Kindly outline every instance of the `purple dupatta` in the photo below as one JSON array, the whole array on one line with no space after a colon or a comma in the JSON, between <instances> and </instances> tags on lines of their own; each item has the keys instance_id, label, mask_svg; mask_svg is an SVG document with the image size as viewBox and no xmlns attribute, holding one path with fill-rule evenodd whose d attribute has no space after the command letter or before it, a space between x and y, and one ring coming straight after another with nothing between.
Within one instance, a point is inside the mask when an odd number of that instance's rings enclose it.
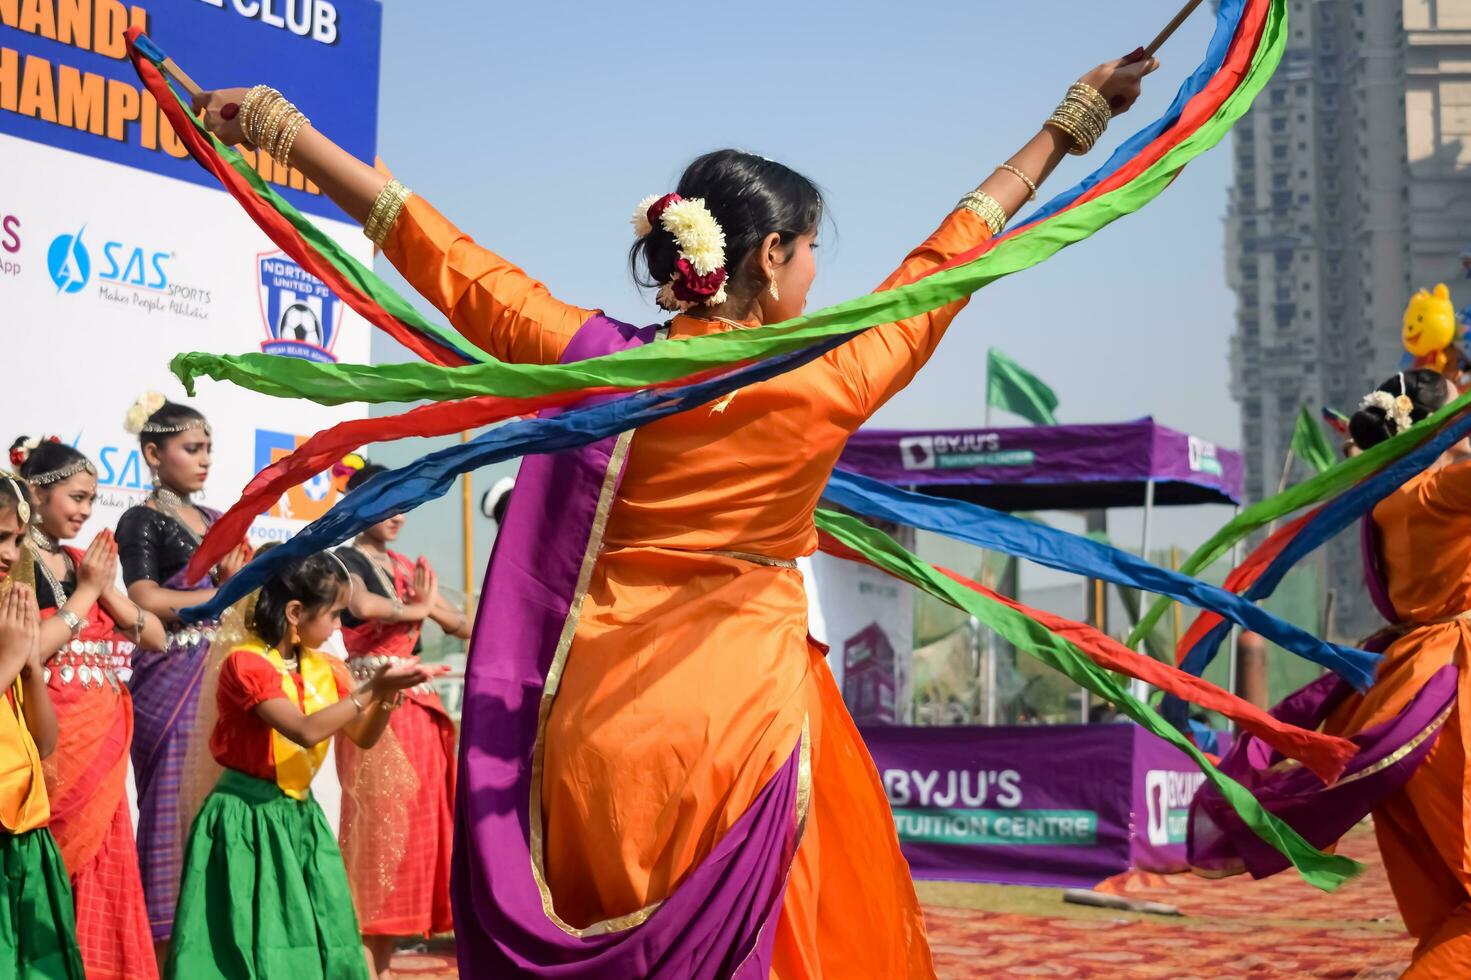
<instances>
[{"instance_id":1,"label":"purple dupatta","mask_svg":"<svg viewBox=\"0 0 1471 980\"><path fill-rule=\"evenodd\" d=\"M662 903L604 922L576 929L557 919L542 868L541 745L539 739L576 627L576 619L600 546L632 435L631 431L569 452L525 457L505 522L497 538L470 646L460 741L452 888L460 973L468 977L596 978L603 980L654 978L763 978L769 975L774 928L801 829L800 806L810 774L806 738L704 861L690 871ZM561 360L580 360L652 341L658 328L635 328L596 314L577 333Z\"/></svg>"}]
</instances>

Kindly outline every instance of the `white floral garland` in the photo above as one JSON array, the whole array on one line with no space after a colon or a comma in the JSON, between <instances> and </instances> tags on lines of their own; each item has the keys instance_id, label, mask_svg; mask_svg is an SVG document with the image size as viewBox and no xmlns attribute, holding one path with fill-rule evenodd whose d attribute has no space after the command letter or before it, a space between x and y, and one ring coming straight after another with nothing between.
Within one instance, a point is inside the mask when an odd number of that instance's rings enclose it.
<instances>
[{"instance_id":1,"label":"white floral garland","mask_svg":"<svg viewBox=\"0 0 1471 980\"><path fill-rule=\"evenodd\" d=\"M661 227L674 237L679 248L679 257L686 259L699 275L709 275L723 269L725 262L725 236L723 230L701 198L679 199L668 205L659 217ZM700 302L681 300L674 294L673 283L680 276L677 270L669 283L662 284L655 298L661 308L673 311L685 311L697 305L719 305L728 299L723 281L713 297ZM650 195L639 202L632 217L632 222L636 235L641 238L654 231L647 212L665 195Z\"/></svg>"},{"instance_id":2,"label":"white floral garland","mask_svg":"<svg viewBox=\"0 0 1471 980\"><path fill-rule=\"evenodd\" d=\"M1365 409L1372 407L1380 409L1390 421L1394 423L1396 433L1402 432L1410 428L1413 423L1412 417L1413 403L1409 397L1403 394L1394 396L1387 392L1377 390L1365 395L1359 407Z\"/></svg>"},{"instance_id":3,"label":"white floral garland","mask_svg":"<svg viewBox=\"0 0 1471 980\"><path fill-rule=\"evenodd\" d=\"M124 427L127 432L134 435L140 434L151 416L165 406L166 400L165 396L156 392L146 392L138 397L126 413Z\"/></svg>"}]
</instances>

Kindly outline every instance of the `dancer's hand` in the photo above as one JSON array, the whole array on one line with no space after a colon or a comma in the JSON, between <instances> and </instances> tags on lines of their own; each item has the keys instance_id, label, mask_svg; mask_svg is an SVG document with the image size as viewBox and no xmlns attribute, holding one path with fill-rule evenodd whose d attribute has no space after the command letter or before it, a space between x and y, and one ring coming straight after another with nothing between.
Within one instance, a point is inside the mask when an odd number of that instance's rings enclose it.
<instances>
[{"instance_id":1,"label":"dancer's hand","mask_svg":"<svg viewBox=\"0 0 1471 980\"><path fill-rule=\"evenodd\" d=\"M411 657L378 668L369 684L375 695L380 698L427 682L436 677L446 673L450 670L449 665L437 664L422 664L417 657Z\"/></svg>"},{"instance_id":2,"label":"dancer's hand","mask_svg":"<svg viewBox=\"0 0 1471 980\"><path fill-rule=\"evenodd\" d=\"M437 576L427 561L421 557L416 564L411 595L411 600L414 605L432 608L438 593Z\"/></svg>"},{"instance_id":3,"label":"dancer's hand","mask_svg":"<svg viewBox=\"0 0 1471 980\"><path fill-rule=\"evenodd\" d=\"M217 567L218 577L218 583L222 584L240 571L251 558L252 552L248 545L242 544L236 547L223 558Z\"/></svg>"},{"instance_id":4,"label":"dancer's hand","mask_svg":"<svg viewBox=\"0 0 1471 980\"><path fill-rule=\"evenodd\" d=\"M34 592L28 585L14 582L0 604L0 660L12 663L23 659L27 669L39 657L39 615Z\"/></svg>"},{"instance_id":5,"label":"dancer's hand","mask_svg":"<svg viewBox=\"0 0 1471 980\"><path fill-rule=\"evenodd\" d=\"M202 113L202 120L207 129L223 143L233 146L247 142L240 124L239 107L249 89L242 87L222 89L203 93L193 99L193 108L197 116ZM222 113L226 105L232 105L236 108L230 118L226 119Z\"/></svg>"},{"instance_id":6,"label":"dancer's hand","mask_svg":"<svg viewBox=\"0 0 1471 980\"><path fill-rule=\"evenodd\" d=\"M115 539L109 530L103 530L93 540L87 549L77 570L78 582L78 591L92 596L94 601L115 584L118 551Z\"/></svg>"},{"instance_id":7,"label":"dancer's hand","mask_svg":"<svg viewBox=\"0 0 1471 980\"><path fill-rule=\"evenodd\" d=\"M1099 91L1109 102L1115 117L1129 110L1141 94L1143 77L1158 69L1159 63L1158 58L1143 58L1141 51L1136 54L1104 63L1086 74L1079 80Z\"/></svg>"}]
</instances>

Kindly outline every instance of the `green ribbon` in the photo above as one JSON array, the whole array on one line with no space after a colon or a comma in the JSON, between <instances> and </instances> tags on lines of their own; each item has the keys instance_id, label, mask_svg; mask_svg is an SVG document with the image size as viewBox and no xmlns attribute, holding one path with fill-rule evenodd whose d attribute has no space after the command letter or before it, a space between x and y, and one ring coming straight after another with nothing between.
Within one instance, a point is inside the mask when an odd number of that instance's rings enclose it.
<instances>
[{"instance_id":1,"label":"green ribbon","mask_svg":"<svg viewBox=\"0 0 1471 980\"><path fill-rule=\"evenodd\" d=\"M1188 162L1220 142L1271 77L1286 45L1284 4L1274 2L1249 71L1216 113L1137 177L1117 189L1058 214L997 243L989 252L970 262L932 274L907 285L863 296L778 324L684 339L678 343L644 345L573 364L552 365L487 363L450 368L421 364L378 365L322 364L261 354L227 355L192 353L178 355L170 366L192 396L197 377L211 377L277 397L300 397L328 406L351 401L381 403L445 400L487 395L526 398L590 387L639 388L676 380L707 369L770 357L834 336L916 316L967 297L991 282L1031 267L1148 203L1160 194ZM412 309L369 271L357 266L355 278L371 296L387 305L392 296L405 311ZM235 153L232 163L289 215L294 214ZM319 233L313 239L334 262L351 261Z\"/></svg>"},{"instance_id":2,"label":"green ribbon","mask_svg":"<svg viewBox=\"0 0 1471 980\"><path fill-rule=\"evenodd\" d=\"M1328 892L1335 889L1363 869L1357 862L1342 856L1330 855L1316 849L1279 818L1267 811L1246 788L1217 769L1200 750L1147 704L1133 697L1114 675L1094 663L1079 648L1022 613L958 583L900 546L889 536L848 515L820 509L815 514L816 526L879 568L972 615L1018 649L1022 649L1104 700L1111 702L1141 727L1186 753L1256 835L1287 857L1307 882Z\"/></svg>"}]
</instances>

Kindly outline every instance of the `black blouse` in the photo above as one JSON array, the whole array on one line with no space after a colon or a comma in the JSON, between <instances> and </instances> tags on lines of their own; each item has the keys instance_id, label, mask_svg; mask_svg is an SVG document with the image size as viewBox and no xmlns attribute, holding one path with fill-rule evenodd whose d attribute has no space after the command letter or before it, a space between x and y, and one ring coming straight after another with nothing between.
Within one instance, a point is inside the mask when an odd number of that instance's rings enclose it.
<instances>
[{"instance_id":1,"label":"black blouse","mask_svg":"<svg viewBox=\"0 0 1471 980\"><path fill-rule=\"evenodd\" d=\"M146 505L135 505L124 512L117 525L116 536L125 585L147 579L162 585L185 568L198 546L197 541L185 526L176 519Z\"/></svg>"},{"instance_id":2,"label":"black blouse","mask_svg":"<svg viewBox=\"0 0 1471 980\"><path fill-rule=\"evenodd\" d=\"M38 558L35 562L34 576L36 597L39 609L43 610L55 608L60 605L41 566L41 562ZM77 576L74 563L67 561L69 572L59 583L68 597L76 591L77 585Z\"/></svg>"}]
</instances>

